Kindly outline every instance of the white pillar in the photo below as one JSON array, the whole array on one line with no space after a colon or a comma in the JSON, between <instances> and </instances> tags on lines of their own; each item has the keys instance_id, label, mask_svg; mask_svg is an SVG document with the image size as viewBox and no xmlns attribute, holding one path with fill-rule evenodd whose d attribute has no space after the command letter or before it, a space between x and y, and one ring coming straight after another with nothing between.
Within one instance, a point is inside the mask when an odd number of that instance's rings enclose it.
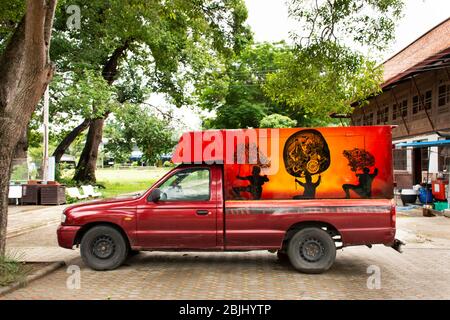
<instances>
[{"instance_id":1,"label":"white pillar","mask_svg":"<svg viewBox=\"0 0 450 320\"><path fill-rule=\"evenodd\" d=\"M47 86L47 87L44 94L43 115L43 130L44 128L43 137L43 160L42 169L43 177L43 181L47 181L49 177L48 176L48 155L49 133L49 127L48 129L49 121L49 86Z\"/></svg>"}]
</instances>

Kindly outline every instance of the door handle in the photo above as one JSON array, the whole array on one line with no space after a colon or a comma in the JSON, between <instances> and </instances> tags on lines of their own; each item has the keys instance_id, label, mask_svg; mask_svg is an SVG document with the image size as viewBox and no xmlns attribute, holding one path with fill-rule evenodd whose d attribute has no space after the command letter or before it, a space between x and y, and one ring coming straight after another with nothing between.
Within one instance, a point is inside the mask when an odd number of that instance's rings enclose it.
<instances>
[{"instance_id":1,"label":"door handle","mask_svg":"<svg viewBox=\"0 0 450 320\"><path fill-rule=\"evenodd\" d=\"M197 215L208 215L210 212L207 210L197 210Z\"/></svg>"}]
</instances>

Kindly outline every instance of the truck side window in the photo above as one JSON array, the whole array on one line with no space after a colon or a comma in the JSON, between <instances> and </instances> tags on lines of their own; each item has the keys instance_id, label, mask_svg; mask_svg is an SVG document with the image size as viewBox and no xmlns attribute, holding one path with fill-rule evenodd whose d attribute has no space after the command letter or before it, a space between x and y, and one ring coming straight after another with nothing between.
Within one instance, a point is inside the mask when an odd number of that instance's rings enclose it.
<instances>
[{"instance_id":1,"label":"truck side window","mask_svg":"<svg viewBox=\"0 0 450 320\"><path fill-rule=\"evenodd\" d=\"M159 188L161 191L161 201L204 201L210 199L210 171L206 168L191 168L193 169L188 169L177 172L160 185Z\"/></svg>"}]
</instances>

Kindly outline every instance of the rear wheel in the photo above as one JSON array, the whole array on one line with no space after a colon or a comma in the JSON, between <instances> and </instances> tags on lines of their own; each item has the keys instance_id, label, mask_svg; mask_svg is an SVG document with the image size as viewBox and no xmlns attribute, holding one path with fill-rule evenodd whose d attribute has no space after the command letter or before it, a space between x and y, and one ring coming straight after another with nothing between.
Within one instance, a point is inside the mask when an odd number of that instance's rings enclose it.
<instances>
[{"instance_id":1,"label":"rear wheel","mask_svg":"<svg viewBox=\"0 0 450 320\"><path fill-rule=\"evenodd\" d=\"M322 273L328 270L334 263L336 255L336 247L333 239L327 232L319 228L313 228L305 228L300 230L290 239L287 252L290 261L294 268L301 272L314 274L318 273Z\"/></svg>"},{"instance_id":2,"label":"rear wheel","mask_svg":"<svg viewBox=\"0 0 450 320\"><path fill-rule=\"evenodd\" d=\"M125 260L128 254L128 246L126 241L120 232L115 228L108 226L96 226L86 232L81 241L81 246L80 250L83 261L91 268L95 270L110 270L115 269L121 265Z\"/></svg>"}]
</instances>

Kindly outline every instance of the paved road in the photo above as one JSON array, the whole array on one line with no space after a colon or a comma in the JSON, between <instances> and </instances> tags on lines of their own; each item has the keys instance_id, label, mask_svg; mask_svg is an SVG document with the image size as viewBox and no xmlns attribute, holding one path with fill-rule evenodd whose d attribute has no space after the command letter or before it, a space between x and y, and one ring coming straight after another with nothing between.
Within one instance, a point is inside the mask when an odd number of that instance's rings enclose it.
<instances>
[{"instance_id":1,"label":"paved road","mask_svg":"<svg viewBox=\"0 0 450 320\"><path fill-rule=\"evenodd\" d=\"M42 228L26 235L10 239L8 247L18 250L32 250L29 243L40 244L34 249L35 259L57 259L54 255L64 257L70 265L80 266L80 289L68 289L67 281L71 275L63 268L46 277L32 283L26 287L1 298L6 299L401 299L450 299L450 234L443 231L450 230L450 218L441 218L403 217L398 219L399 235L409 243L402 254L383 246L346 248L338 253L336 263L328 273L317 275L307 275L298 273L288 265L279 264L274 254L262 251L246 253L144 253L132 258L118 270L106 272L96 272L86 268L77 256L78 252L54 248L55 242L54 233L56 226ZM380 273L379 283L375 278L378 269ZM368 278L371 289L368 288Z\"/></svg>"},{"instance_id":2,"label":"paved road","mask_svg":"<svg viewBox=\"0 0 450 320\"><path fill-rule=\"evenodd\" d=\"M51 206L33 205L28 205L24 206L8 206L8 218L7 237L10 237L27 232L29 232L34 229L40 227L54 224L60 221L61 214L64 208L70 205Z\"/></svg>"}]
</instances>

